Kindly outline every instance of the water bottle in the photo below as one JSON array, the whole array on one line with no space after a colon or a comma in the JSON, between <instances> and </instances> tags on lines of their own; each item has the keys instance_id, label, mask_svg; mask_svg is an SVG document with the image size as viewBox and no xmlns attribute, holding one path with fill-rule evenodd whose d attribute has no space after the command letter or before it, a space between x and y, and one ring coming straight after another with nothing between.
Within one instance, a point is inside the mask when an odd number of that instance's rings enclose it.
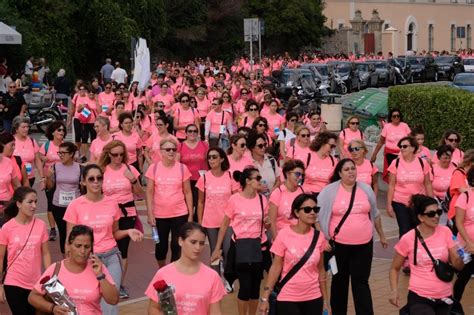
<instances>
[{"instance_id":1,"label":"water bottle","mask_svg":"<svg viewBox=\"0 0 474 315\"><path fill-rule=\"evenodd\" d=\"M275 127L274 130L275 135L279 135L280 129L279 131L279 127Z\"/></svg>"},{"instance_id":2,"label":"water bottle","mask_svg":"<svg viewBox=\"0 0 474 315\"><path fill-rule=\"evenodd\" d=\"M471 260L472 259L470 254L466 252L462 246L461 246L457 240L457 238L454 234L452 237L452 238L455 243L456 243L457 251L458 254L462 260L463 260L464 264L468 264Z\"/></svg>"},{"instance_id":3,"label":"water bottle","mask_svg":"<svg viewBox=\"0 0 474 315\"><path fill-rule=\"evenodd\" d=\"M329 313L327 309L324 309L323 311L323 315L329 315Z\"/></svg>"},{"instance_id":4,"label":"water bottle","mask_svg":"<svg viewBox=\"0 0 474 315\"><path fill-rule=\"evenodd\" d=\"M152 238L156 244L160 243L160 240L158 232L156 226L152 226Z\"/></svg>"}]
</instances>

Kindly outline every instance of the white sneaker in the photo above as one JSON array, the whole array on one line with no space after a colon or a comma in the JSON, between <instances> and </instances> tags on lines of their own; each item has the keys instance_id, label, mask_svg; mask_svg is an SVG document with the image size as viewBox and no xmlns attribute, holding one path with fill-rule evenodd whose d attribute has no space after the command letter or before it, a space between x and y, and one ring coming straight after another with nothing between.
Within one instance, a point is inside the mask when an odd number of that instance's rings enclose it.
<instances>
[{"instance_id":1,"label":"white sneaker","mask_svg":"<svg viewBox=\"0 0 474 315\"><path fill-rule=\"evenodd\" d=\"M234 290L233 286L231 286L229 282L226 280L224 280L224 285L225 289L228 294L233 292Z\"/></svg>"}]
</instances>

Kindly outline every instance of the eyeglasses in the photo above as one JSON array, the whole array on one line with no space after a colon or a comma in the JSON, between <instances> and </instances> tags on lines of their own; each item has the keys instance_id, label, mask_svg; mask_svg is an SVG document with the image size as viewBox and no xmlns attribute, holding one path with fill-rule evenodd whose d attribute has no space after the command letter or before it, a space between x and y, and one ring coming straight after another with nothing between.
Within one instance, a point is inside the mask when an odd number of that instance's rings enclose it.
<instances>
[{"instance_id":1,"label":"eyeglasses","mask_svg":"<svg viewBox=\"0 0 474 315\"><path fill-rule=\"evenodd\" d=\"M394 118L400 118L400 115L399 114L395 114L390 117Z\"/></svg>"},{"instance_id":2,"label":"eyeglasses","mask_svg":"<svg viewBox=\"0 0 474 315\"><path fill-rule=\"evenodd\" d=\"M437 210L431 211L423 213L422 215L424 215L430 218L434 218L436 215L441 216L443 212L442 208Z\"/></svg>"},{"instance_id":3,"label":"eyeglasses","mask_svg":"<svg viewBox=\"0 0 474 315\"><path fill-rule=\"evenodd\" d=\"M320 209L320 207L313 207L305 206L307 207L302 207L297 210L303 210L304 212L304 213L308 214L312 212L317 213L315 214L319 213Z\"/></svg>"},{"instance_id":4,"label":"eyeglasses","mask_svg":"<svg viewBox=\"0 0 474 315\"><path fill-rule=\"evenodd\" d=\"M196 133L197 135L198 131L197 129L191 129L186 132L188 133Z\"/></svg>"},{"instance_id":5,"label":"eyeglasses","mask_svg":"<svg viewBox=\"0 0 474 315\"><path fill-rule=\"evenodd\" d=\"M268 125L264 124L257 124L257 126L261 127L265 127Z\"/></svg>"},{"instance_id":6,"label":"eyeglasses","mask_svg":"<svg viewBox=\"0 0 474 315\"><path fill-rule=\"evenodd\" d=\"M301 136L303 138L309 138L310 136L310 134L305 134L307 133L303 134L299 134L299 136Z\"/></svg>"},{"instance_id":7,"label":"eyeglasses","mask_svg":"<svg viewBox=\"0 0 474 315\"><path fill-rule=\"evenodd\" d=\"M177 152L177 148L164 148L160 149L163 150L169 153L169 152L173 152L173 153Z\"/></svg>"},{"instance_id":8,"label":"eyeglasses","mask_svg":"<svg viewBox=\"0 0 474 315\"><path fill-rule=\"evenodd\" d=\"M179 102L184 103L190 102L189 101L189 99L183 99Z\"/></svg>"},{"instance_id":9,"label":"eyeglasses","mask_svg":"<svg viewBox=\"0 0 474 315\"><path fill-rule=\"evenodd\" d=\"M248 95L248 93L246 92L242 92L241 95Z\"/></svg>"},{"instance_id":10,"label":"eyeglasses","mask_svg":"<svg viewBox=\"0 0 474 315\"><path fill-rule=\"evenodd\" d=\"M98 182L102 182L103 180L103 176L95 176L97 177L92 176L87 178L87 182L92 183L97 181Z\"/></svg>"},{"instance_id":11,"label":"eyeglasses","mask_svg":"<svg viewBox=\"0 0 474 315\"><path fill-rule=\"evenodd\" d=\"M453 142L458 143L460 142L460 139L456 138L447 138L446 140L453 143Z\"/></svg>"},{"instance_id":12,"label":"eyeglasses","mask_svg":"<svg viewBox=\"0 0 474 315\"><path fill-rule=\"evenodd\" d=\"M65 129L63 128L59 128L55 131L61 132L65 132Z\"/></svg>"},{"instance_id":13,"label":"eyeglasses","mask_svg":"<svg viewBox=\"0 0 474 315\"><path fill-rule=\"evenodd\" d=\"M259 110L256 108L249 108L249 111L254 112Z\"/></svg>"},{"instance_id":14,"label":"eyeglasses","mask_svg":"<svg viewBox=\"0 0 474 315\"><path fill-rule=\"evenodd\" d=\"M399 149L408 149L406 148L411 147L411 145L399 145L399 147L398 145Z\"/></svg>"},{"instance_id":15,"label":"eyeglasses","mask_svg":"<svg viewBox=\"0 0 474 315\"><path fill-rule=\"evenodd\" d=\"M59 157L60 155L60 157L66 154L67 154L71 153L67 151L58 151L57 153Z\"/></svg>"},{"instance_id":16,"label":"eyeglasses","mask_svg":"<svg viewBox=\"0 0 474 315\"><path fill-rule=\"evenodd\" d=\"M361 123L357 122L351 122L348 124L353 125L358 125ZM393 116L392 115L392 117L393 117Z\"/></svg>"},{"instance_id":17,"label":"eyeglasses","mask_svg":"<svg viewBox=\"0 0 474 315\"><path fill-rule=\"evenodd\" d=\"M353 152L358 152L362 150L362 147L353 147L349 146L348 149L348 151L352 153Z\"/></svg>"},{"instance_id":18,"label":"eyeglasses","mask_svg":"<svg viewBox=\"0 0 474 315\"><path fill-rule=\"evenodd\" d=\"M122 152L120 153L108 153L113 157L123 157L124 155L124 153Z\"/></svg>"},{"instance_id":19,"label":"eyeglasses","mask_svg":"<svg viewBox=\"0 0 474 315\"><path fill-rule=\"evenodd\" d=\"M16 88L16 86L9 86L10 89Z\"/></svg>"},{"instance_id":20,"label":"eyeglasses","mask_svg":"<svg viewBox=\"0 0 474 315\"><path fill-rule=\"evenodd\" d=\"M220 156L221 155L210 155L212 154L208 155L207 159L210 160L218 159Z\"/></svg>"},{"instance_id":21,"label":"eyeglasses","mask_svg":"<svg viewBox=\"0 0 474 315\"><path fill-rule=\"evenodd\" d=\"M262 144L257 144L256 146L261 149L265 148L267 145L268 144L264 143Z\"/></svg>"},{"instance_id":22,"label":"eyeglasses","mask_svg":"<svg viewBox=\"0 0 474 315\"><path fill-rule=\"evenodd\" d=\"M297 178L298 176L298 178L303 176L303 173L299 172L290 172L290 173L295 175Z\"/></svg>"},{"instance_id":23,"label":"eyeglasses","mask_svg":"<svg viewBox=\"0 0 474 315\"><path fill-rule=\"evenodd\" d=\"M262 176L260 175L257 176L252 178L248 178L251 180L255 180L254 179L258 181L259 183L262 179Z\"/></svg>"},{"instance_id":24,"label":"eyeglasses","mask_svg":"<svg viewBox=\"0 0 474 315\"><path fill-rule=\"evenodd\" d=\"M296 122L298 120L296 119L290 119L289 122Z\"/></svg>"},{"instance_id":25,"label":"eyeglasses","mask_svg":"<svg viewBox=\"0 0 474 315\"><path fill-rule=\"evenodd\" d=\"M242 143L239 145L237 145L241 148L245 148L246 147L246 143Z\"/></svg>"}]
</instances>

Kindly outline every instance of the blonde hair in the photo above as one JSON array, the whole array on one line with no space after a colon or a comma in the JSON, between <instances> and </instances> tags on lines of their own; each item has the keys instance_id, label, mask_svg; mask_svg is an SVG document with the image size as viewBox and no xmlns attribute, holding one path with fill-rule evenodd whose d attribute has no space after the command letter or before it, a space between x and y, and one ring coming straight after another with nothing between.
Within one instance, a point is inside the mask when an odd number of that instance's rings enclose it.
<instances>
[{"instance_id":1,"label":"blonde hair","mask_svg":"<svg viewBox=\"0 0 474 315\"><path fill-rule=\"evenodd\" d=\"M175 145L176 149L178 146L178 144L176 140L172 138L165 138L160 141L160 149L161 149L163 145L167 143L171 143Z\"/></svg>"},{"instance_id":2,"label":"blonde hair","mask_svg":"<svg viewBox=\"0 0 474 315\"><path fill-rule=\"evenodd\" d=\"M468 149L464 154L464 155L463 159L459 165L459 167L466 168L464 167L471 166L473 163L474 165L474 149Z\"/></svg>"},{"instance_id":3,"label":"blonde hair","mask_svg":"<svg viewBox=\"0 0 474 315\"><path fill-rule=\"evenodd\" d=\"M359 117L355 115L351 115L351 117L350 115L346 121L346 127L348 127L351 125L349 124L352 119L357 119L360 124L360 119Z\"/></svg>"},{"instance_id":4,"label":"blonde hair","mask_svg":"<svg viewBox=\"0 0 474 315\"><path fill-rule=\"evenodd\" d=\"M127 150L125 145L122 141L118 140L112 140L112 141L105 145L102 151L102 153L99 159L98 164L104 172L106 167L106 166L110 164L111 163L111 159L109 155L111 152L111 150L117 147L122 147L124 155L123 156L122 163L127 164L128 162L128 155Z\"/></svg>"},{"instance_id":5,"label":"blonde hair","mask_svg":"<svg viewBox=\"0 0 474 315\"><path fill-rule=\"evenodd\" d=\"M368 150L366 146L364 141L360 139L354 139L350 141L349 146L352 146L352 144L355 144L360 147L363 148L363 149L366 155L368 152Z\"/></svg>"},{"instance_id":6,"label":"blonde hair","mask_svg":"<svg viewBox=\"0 0 474 315\"><path fill-rule=\"evenodd\" d=\"M304 130L307 130L310 134L310 132L309 128L305 125L302 125L298 126L295 130L295 134L298 135L299 135L300 132Z\"/></svg>"}]
</instances>

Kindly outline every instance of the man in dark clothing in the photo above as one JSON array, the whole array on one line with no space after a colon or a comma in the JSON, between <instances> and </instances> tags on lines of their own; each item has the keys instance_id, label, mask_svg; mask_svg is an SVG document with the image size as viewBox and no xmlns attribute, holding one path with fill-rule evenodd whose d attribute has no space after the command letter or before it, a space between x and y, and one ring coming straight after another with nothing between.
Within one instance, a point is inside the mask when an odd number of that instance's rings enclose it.
<instances>
[{"instance_id":1,"label":"man in dark clothing","mask_svg":"<svg viewBox=\"0 0 474 315\"><path fill-rule=\"evenodd\" d=\"M15 117L19 115L23 116L27 109L26 102L21 92L17 92L17 88L15 83L11 82L8 87L8 92L4 94L0 104L0 113L2 113L3 126L6 131L11 132L12 121Z\"/></svg>"}]
</instances>

